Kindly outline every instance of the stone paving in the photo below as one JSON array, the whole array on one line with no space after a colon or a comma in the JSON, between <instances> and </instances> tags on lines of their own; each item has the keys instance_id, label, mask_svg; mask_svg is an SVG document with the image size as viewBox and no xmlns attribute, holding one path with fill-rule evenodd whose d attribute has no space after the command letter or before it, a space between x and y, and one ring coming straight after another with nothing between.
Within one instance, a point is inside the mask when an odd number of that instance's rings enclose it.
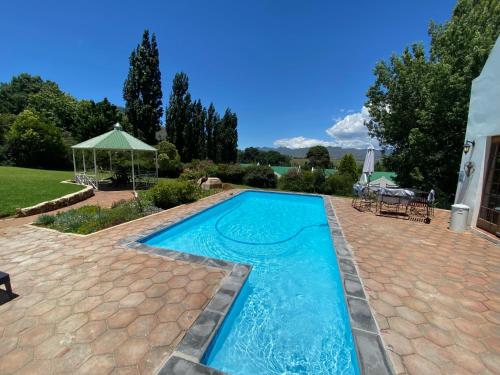
<instances>
[{"instance_id":1,"label":"stone paving","mask_svg":"<svg viewBox=\"0 0 500 375\"><path fill-rule=\"evenodd\" d=\"M151 374L156 372L166 360L218 288L227 272L219 269L143 253L118 245L120 239L189 214L227 197L232 192L223 192L200 201L118 226L87 236L71 235L25 225L0 229L0 269L10 273L13 287L19 297L0 306L0 374L47 374L66 373L89 374Z\"/></svg>"},{"instance_id":2,"label":"stone paving","mask_svg":"<svg viewBox=\"0 0 500 375\"><path fill-rule=\"evenodd\" d=\"M379 217L369 212L359 212L351 207L349 199L332 198L335 210L347 240L352 248L359 272L386 346L397 374L500 374L500 247L471 233L453 233L447 229L449 216L449 211L436 210L436 216L430 225L396 218Z\"/></svg>"}]
</instances>

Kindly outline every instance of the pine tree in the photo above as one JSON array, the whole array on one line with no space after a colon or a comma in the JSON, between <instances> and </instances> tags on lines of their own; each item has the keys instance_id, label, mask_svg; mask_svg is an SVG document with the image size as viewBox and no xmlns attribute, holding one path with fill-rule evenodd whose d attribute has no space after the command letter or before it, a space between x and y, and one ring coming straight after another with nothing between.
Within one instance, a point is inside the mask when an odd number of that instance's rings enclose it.
<instances>
[{"instance_id":1,"label":"pine tree","mask_svg":"<svg viewBox=\"0 0 500 375\"><path fill-rule=\"evenodd\" d=\"M148 30L144 30L143 36L141 44L132 52L129 60L130 64L129 72L124 84L123 96L126 103L126 113L129 120L132 125L134 135L139 137L150 143L156 143L156 133L160 128L161 118L163 114L162 101L161 78L161 73L159 67L159 53L155 34L150 38Z\"/></svg>"},{"instance_id":2,"label":"pine tree","mask_svg":"<svg viewBox=\"0 0 500 375\"><path fill-rule=\"evenodd\" d=\"M175 145L180 154L182 161L187 161L185 137L190 135L190 128L191 97L188 91L189 85L189 81L187 75L182 72L176 74L173 80L172 89L166 113L166 124L167 140ZM185 127L189 127L186 132Z\"/></svg>"}]
</instances>

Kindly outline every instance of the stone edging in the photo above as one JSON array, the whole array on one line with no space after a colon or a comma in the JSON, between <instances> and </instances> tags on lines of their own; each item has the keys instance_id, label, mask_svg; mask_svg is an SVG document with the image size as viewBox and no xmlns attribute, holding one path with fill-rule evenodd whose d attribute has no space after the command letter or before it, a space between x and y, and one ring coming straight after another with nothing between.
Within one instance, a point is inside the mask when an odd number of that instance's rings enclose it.
<instances>
[{"instance_id":1,"label":"stone edging","mask_svg":"<svg viewBox=\"0 0 500 375\"><path fill-rule=\"evenodd\" d=\"M323 196L325 209L337 259L344 291L344 295L348 312L350 317L351 329L355 344L361 374L370 374L384 375L394 374L391 364L381 338L379 329L373 315L366 297L362 283L358 275L352 252L350 247L344 237L342 229L333 208L333 204L330 196Z\"/></svg>"},{"instance_id":2,"label":"stone edging","mask_svg":"<svg viewBox=\"0 0 500 375\"><path fill-rule=\"evenodd\" d=\"M87 199L93 196L94 192L93 188L89 186L85 186L82 190L77 191L49 201L42 202L36 205L24 208L16 209L16 216L20 217L24 217L47 212L51 211L71 205Z\"/></svg>"},{"instance_id":3,"label":"stone edging","mask_svg":"<svg viewBox=\"0 0 500 375\"><path fill-rule=\"evenodd\" d=\"M183 375L188 373L194 375L223 375L224 373L200 363L214 336L220 327L244 284L251 270L251 266L172 250L145 245L143 241L160 230L164 230L182 221L186 220L247 190L241 190L207 207L202 207L194 213L190 213L177 219L168 221L145 231L138 235L128 237L119 242L123 245L146 253L169 257L174 259L222 269L231 273L224 278L220 287L211 300L188 330L178 346L159 371L158 375ZM380 336L379 330L367 300L353 260L352 252L343 235L342 229L333 209L333 204L329 196L322 195L325 209L337 259L344 291L345 302L349 316L361 374L366 375L390 375L394 373ZM320 195L314 194L299 193L299 195ZM282 192L287 195L292 193Z\"/></svg>"}]
</instances>

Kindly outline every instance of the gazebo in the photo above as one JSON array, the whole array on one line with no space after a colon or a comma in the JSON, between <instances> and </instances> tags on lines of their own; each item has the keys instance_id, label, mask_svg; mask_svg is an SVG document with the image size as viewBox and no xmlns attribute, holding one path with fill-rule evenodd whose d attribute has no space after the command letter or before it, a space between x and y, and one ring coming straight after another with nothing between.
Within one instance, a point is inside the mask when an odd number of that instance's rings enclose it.
<instances>
[{"instance_id":1,"label":"gazebo","mask_svg":"<svg viewBox=\"0 0 500 375\"><path fill-rule=\"evenodd\" d=\"M109 156L110 170L112 169L112 159L111 152L118 151L130 152L131 156L131 166L133 191L135 191L136 187L136 178L151 177L151 173L142 174L136 175L134 163L134 152L155 152L155 167L156 171L154 175L157 180L158 176L158 170L157 149L132 136L123 130L121 125L118 123L114 125L114 129L99 136L90 139L81 143L72 146L75 181L83 184L92 186L97 190L99 187L99 182L96 155L96 151L108 151ZM87 171L85 157L85 151L92 151L93 155L94 174L88 174ZM77 172L75 150L82 150L83 172Z\"/></svg>"}]
</instances>

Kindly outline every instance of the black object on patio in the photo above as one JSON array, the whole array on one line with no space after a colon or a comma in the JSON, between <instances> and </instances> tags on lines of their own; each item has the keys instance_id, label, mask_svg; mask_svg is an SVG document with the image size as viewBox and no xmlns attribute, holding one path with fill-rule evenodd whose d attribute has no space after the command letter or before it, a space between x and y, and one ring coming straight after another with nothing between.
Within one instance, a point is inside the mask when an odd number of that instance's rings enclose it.
<instances>
[{"instance_id":1,"label":"black object on patio","mask_svg":"<svg viewBox=\"0 0 500 375\"><path fill-rule=\"evenodd\" d=\"M11 296L13 295L10 279L10 275L4 272L0 271L0 285L5 285L6 290L9 295Z\"/></svg>"}]
</instances>

